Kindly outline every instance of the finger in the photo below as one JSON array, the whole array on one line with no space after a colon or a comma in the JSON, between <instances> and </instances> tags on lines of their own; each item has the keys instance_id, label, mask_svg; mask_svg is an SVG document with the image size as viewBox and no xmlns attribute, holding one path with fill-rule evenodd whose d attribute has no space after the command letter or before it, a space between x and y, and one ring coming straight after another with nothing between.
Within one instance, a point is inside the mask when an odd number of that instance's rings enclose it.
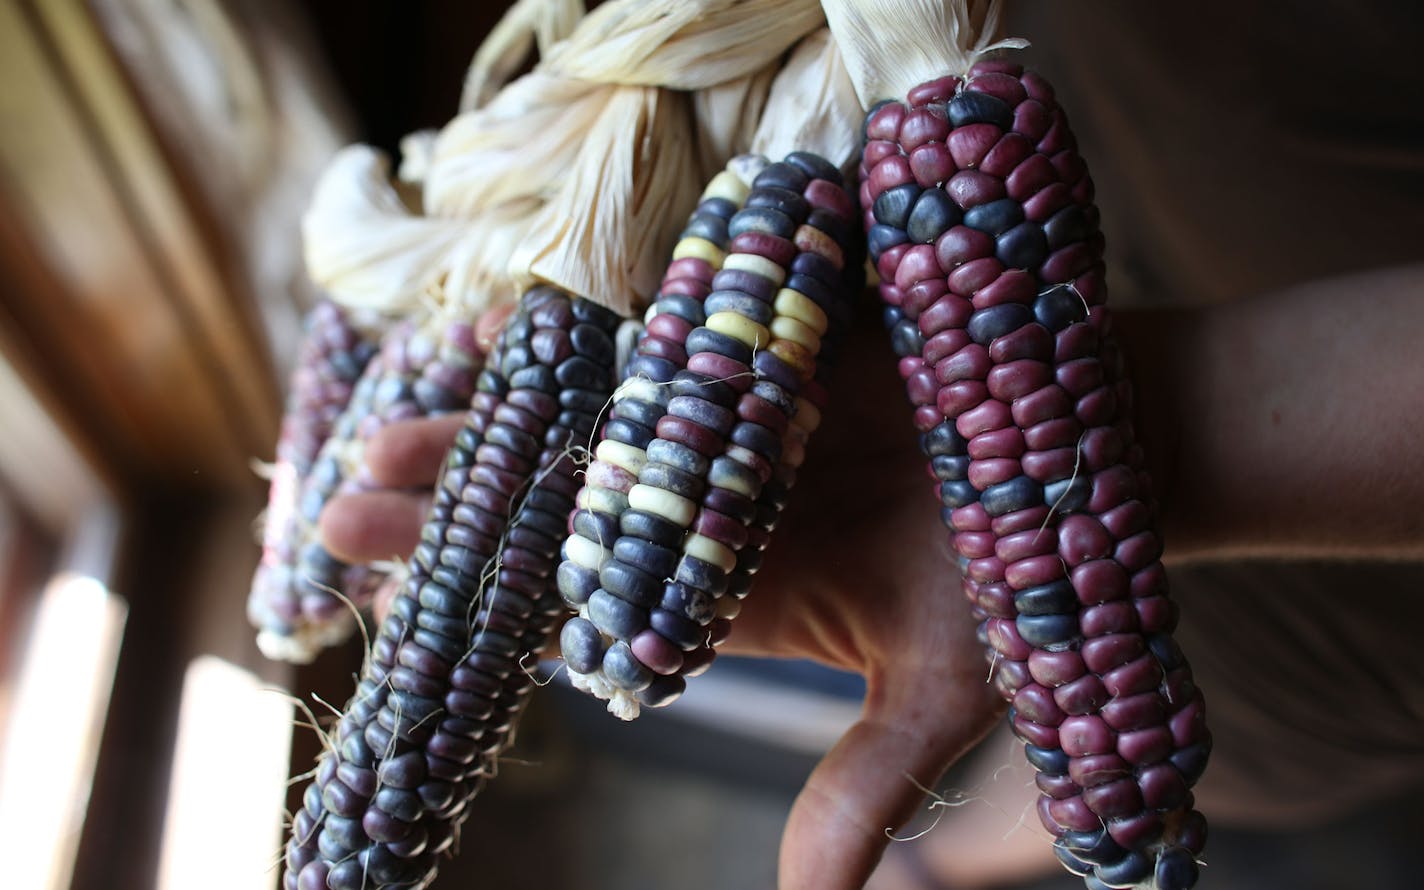
<instances>
[{"instance_id":1,"label":"finger","mask_svg":"<svg viewBox=\"0 0 1424 890\"><path fill-rule=\"evenodd\" d=\"M779 890L854 890L863 886L883 854L893 832L926 803L924 788L931 788L945 770L984 735L992 725L995 703L993 689L982 683L972 694L984 693L984 699L966 707L942 709L942 696L899 696L895 700L871 706L816 767L794 804L783 836L779 866Z\"/></svg>"},{"instance_id":2,"label":"finger","mask_svg":"<svg viewBox=\"0 0 1424 890\"><path fill-rule=\"evenodd\" d=\"M391 491L376 491L343 495L335 498L323 509L318 523L323 546L335 556L349 563L362 563L378 560L407 557L419 542L420 530L431 504L430 495Z\"/></svg>"},{"instance_id":3,"label":"finger","mask_svg":"<svg viewBox=\"0 0 1424 890\"><path fill-rule=\"evenodd\" d=\"M401 589L402 581L395 577L390 577L383 581L374 594L372 601L372 614L376 625L382 623L389 612L392 602Z\"/></svg>"},{"instance_id":4,"label":"finger","mask_svg":"<svg viewBox=\"0 0 1424 890\"><path fill-rule=\"evenodd\" d=\"M464 421L464 414L459 412L432 418L424 418L390 423L375 434L367 444L365 454L366 466L376 484L392 488L430 487L435 481L442 463Z\"/></svg>"}]
</instances>

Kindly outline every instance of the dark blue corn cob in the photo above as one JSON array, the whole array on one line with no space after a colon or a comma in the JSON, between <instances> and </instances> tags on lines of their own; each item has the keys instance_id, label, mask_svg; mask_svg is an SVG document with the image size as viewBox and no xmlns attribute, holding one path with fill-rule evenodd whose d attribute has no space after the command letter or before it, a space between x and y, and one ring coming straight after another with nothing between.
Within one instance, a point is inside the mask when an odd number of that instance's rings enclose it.
<instances>
[{"instance_id":1,"label":"dark blue corn cob","mask_svg":"<svg viewBox=\"0 0 1424 890\"><path fill-rule=\"evenodd\" d=\"M481 375L467 415L442 472L430 516L389 614L380 626L354 696L335 729L333 749L324 754L295 818L287 851L283 890L372 890L425 887L434 877L437 857L449 848L475 794L492 772L533 683L532 664L562 610L552 575L577 490L575 448L589 441L613 385L613 337L621 318L604 308L544 286L528 291Z\"/></svg>"},{"instance_id":2,"label":"dark blue corn cob","mask_svg":"<svg viewBox=\"0 0 1424 890\"><path fill-rule=\"evenodd\" d=\"M685 689L685 677L707 666L739 607L739 596L729 593L732 576L753 571L818 412L803 392L814 384L823 337L847 298L845 266L852 239L854 205L834 165L799 151L778 164L748 156L735 159L712 181L684 232L600 441L560 569L560 591L579 615L566 624L561 638L573 683L609 700L611 712L631 719L641 706L665 706Z\"/></svg>"},{"instance_id":3,"label":"dark blue corn cob","mask_svg":"<svg viewBox=\"0 0 1424 890\"><path fill-rule=\"evenodd\" d=\"M879 272L887 322L963 575L999 689L1010 703L1010 721L1038 775L1039 815L1061 861L1091 888L1130 887L1181 890L1193 886L1207 828L1189 790L1205 768L1210 743L1201 694L1172 636L1177 612L1169 599L1149 484L1130 420L1131 389L1112 338L1092 181L1049 84L1019 66L991 60L977 64L963 78L948 77L917 86L903 102L882 102L866 118L861 197L869 250Z\"/></svg>"},{"instance_id":4,"label":"dark blue corn cob","mask_svg":"<svg viewBox=\"0 0 1424 890\"><path fill-rule=\"evenodd\" d=\"M369 362L346 406L316 458L298 499L295 522L297 543L284 585L266 584L260 592L261 608L248 610L259 631L258 645L271 658L308 663L324 648L345 640L354 630L356 619L351 606L364 607L387 573L370 565L349 565L329 553L319 541L316 529L320 513L334 495L376 487L363 475L362 456L365 443L389 422L462 410L468 404L482 356L475 342L471 321L443 316L419 324L404 321L383 336L379 354Z\"/></svg>"}]
</instances>

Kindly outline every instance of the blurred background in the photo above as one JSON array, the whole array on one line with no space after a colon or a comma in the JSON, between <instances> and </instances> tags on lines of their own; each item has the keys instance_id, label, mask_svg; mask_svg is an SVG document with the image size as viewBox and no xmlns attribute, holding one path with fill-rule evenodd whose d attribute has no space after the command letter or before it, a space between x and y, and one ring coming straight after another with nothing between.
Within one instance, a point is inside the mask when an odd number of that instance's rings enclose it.
<instances>
[{"instance_id":1,"label":"blurred background","mask_svg":"<svg viewBox=\"0 0 1424 890\"><path fill-rule=\"evenodd\" d=\"M300 670L261 659L242 611L257 552L252 526L266 498L253 461L271 459L286 372L311 294L301 269L298 221L317 173L338 145L360 140L393 152L401 136L453 116L466 64L504 4L318 0L35 0L0 3L0 657L0 852L5 886L27 890L268 889L277 883L283 811L298 805L286 779L309 768L320 744L310 724L348 697L361 652L352 644ZM861 681L807 665L724 660L676 707L625 726L556 681L535 696L513 753L479 802L436 887L732 888L772 886L781 823L806 774L858 711ZM1420 827L1418 808L1401 805L1356 821L1283 836L1220 832L1210 848L1209 887L1407 886L1408 877L1383 854ZM991 738L974 765L944 780L946 799L967 798L975 842L1043 835L1032 815L995 806L981 776L1006 786L1032 781L1006 737ZM877 889L950 887L932 877L938 833L893 847ZM1039 890L1082 886L1066 874L1031 886ZM905 836L931 826L930 811Z\"/></svg>"}]
</instances>

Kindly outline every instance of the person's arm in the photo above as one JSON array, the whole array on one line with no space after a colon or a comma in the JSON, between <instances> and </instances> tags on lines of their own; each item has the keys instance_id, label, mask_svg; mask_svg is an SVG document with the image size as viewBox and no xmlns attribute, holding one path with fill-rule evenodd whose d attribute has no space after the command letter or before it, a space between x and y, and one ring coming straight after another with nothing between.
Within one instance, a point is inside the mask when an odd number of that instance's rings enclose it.
<instances>
[{"instance_id":1,"label":"person's arm","mask_svg":"<svg viewBox=\"0 0 1424 890\"><path fill-rule=\"evenodd\" d=\"M1254 556L1424 558L1424 264L1314 282L1239 303L1193 311L1118 313L1116 320L1137 386L1140 432L1162 501L1167 558Z\"/></svg>"}]
</instances>

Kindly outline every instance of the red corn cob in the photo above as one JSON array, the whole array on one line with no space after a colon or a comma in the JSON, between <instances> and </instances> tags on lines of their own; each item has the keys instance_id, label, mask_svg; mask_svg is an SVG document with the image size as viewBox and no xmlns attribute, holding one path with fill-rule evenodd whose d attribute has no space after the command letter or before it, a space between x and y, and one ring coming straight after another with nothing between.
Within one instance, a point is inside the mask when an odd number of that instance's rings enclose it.
<instances>
[{"instance_id":1,"label":"red corn cob","mask_svg":"<svg viewBox=\"0 0 1424 890\"><path fill-rule=\"evenodd\" d=\"M999 690L1011 703L1010 720L1038 774L1039 813L1061 861L1094 888L1132 886L1176 890L1193 886L1206 829L1189 790L1204 768L1210 745L1200 693L1171 635L1177 614L1169 599L1149 486L1130 420L1131 391L1113 341L1092 182L1049 84L1006 61L983 61L962 78L946 77L913 88L904 101L878 104L867 117L861 171L864 220L895 350L959 559L965 593L974 605Z\"/></svg>"}]
</instances>

